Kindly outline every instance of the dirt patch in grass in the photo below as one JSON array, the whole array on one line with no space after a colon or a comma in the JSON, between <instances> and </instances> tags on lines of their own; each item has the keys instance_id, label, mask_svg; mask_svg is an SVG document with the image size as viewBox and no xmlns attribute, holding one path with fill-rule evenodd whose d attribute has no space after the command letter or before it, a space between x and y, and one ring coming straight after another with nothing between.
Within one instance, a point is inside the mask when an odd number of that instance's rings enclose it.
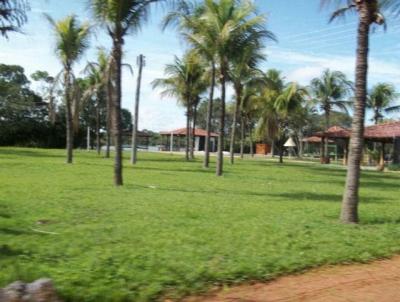
<instances>
[{"instance_id":1,"label":"dirt patch in grass","mask_svg":"<svg viewBox=\"0 0 400 302\"><path fill-rule=\"evenodd\" d=\"M222 290L211 294L207 296L187 298L184 302L251 302L314 301L329 302L356 301L375 301L386 302L398 301L399 297L400 279L400 256L387 260L382 260L367 264L348 265L331 267L325 267L302 274L283 277L268 283L259 283L251 285L244 285Z\"/></svg>"}]
</instances>

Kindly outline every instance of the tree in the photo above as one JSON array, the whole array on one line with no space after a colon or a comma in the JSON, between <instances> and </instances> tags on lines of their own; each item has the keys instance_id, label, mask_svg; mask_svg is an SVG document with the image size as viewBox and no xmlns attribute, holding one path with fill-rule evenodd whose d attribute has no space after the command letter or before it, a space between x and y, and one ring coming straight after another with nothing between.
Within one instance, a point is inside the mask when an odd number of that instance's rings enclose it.
<instances>
[{"instance_id":1,"label":"tree","mask_svg":"<svg viewBox=\"0 0 400 302\"><path fill-rule=\"evenodd\" d=\"M347 107L353 103L344 99L349 96L352 86L352 82L348 81L345 74L339 71L331 71L327 69L320 78L314 78L311 82L311 89L315 102L318 106L325 116L325 132L330 128L330 119L331 111L336 108L341 111L347 112ZM325 140L321 159L323 163L329 163L328 146L328 141Z\"/></svg>"},{"instance_id":2,"label":"tree","mask_svg":"<svg viewBox=\"0 0 400 302\"><path fill-rule=\"evenodd\" d=\"M51 25L55 38L55 51L63 67L63 73L64 95L66 111L66 137L67 163L71 164L73 161L74 133L73 114L73 88L74 84L73 69L73 65L80 59L84 52L88 48L90 29L89 23L80 24L76 16L72 15L58 21L53 20L50 16L46 16Z\"/></svg>"},{"instance_id":3,"label":"tree","mask_svg":"<svg viewBox=\"0 0 400 302\"><path fill-rule=\"evenodd\" d=\"M190 43L193 48L193 50L203 57L205 62L209 61L209 71L210 75L209 80L209 97L207 102L202 104L207 104L205 123L202 128L206 128L205 149L205 154L203 164L203 168L209 168L210 158L210 139L211 131L217 131L212 129L214 124L212 123L214 107L214 95L216 83L216 50L216 44L213 36L209 35L210 32L207 29L201 16L204 11L204 5L200 4L197 5L188 1L181 1L175 10L169 13L164 20L164 23L163 27L165 28L172 24L178 25L180 33L186 41Z\"/></svg>"},{"instance_id":4,"label":"tree","mask_svg":"<svg viewBox=\"0 0 400 302\"><path fill-rule=\"evenodd\" d=\"M225 137L224 133L225 123L226 85L229 78L228 74L229 70L229 62L236 56L234 55L243 51L243 43L256 45L260 43L267 33L264 28L265 20L265 16L257 14L257 10L252 1L245 0L241 1L233 0L205 0L201 16L203 31L209 41L214 41L216 63L219 70L219 82L221 86L221 101L222 107L220 119L220 124L218 144L217 161L216 176L223 176L223 153ZM201 40L201 34L199 34L199 40Z\"/></svg>"},{"instance_id":5,"label":"tree","mask_svg":"<svg viewBox=\"0 0 400 302\"><path fill-rule=\"evenodd\" d=\"M388 112L398 110L400 109L400 106L393 105L393 103L397 98L398 96L396 92L395 88L392 84L386 83L379 83L374 86L367 97L367 104L366 102L367 109L373 110L373 120L376 125L384 118L383 111Z\"/></svg>"},{"instance_id":6,"label":"tree","mask_svg":"<svg viewBox=\"0 0 400 302\"><path fill-rule=\"evenodd\" d=\"M27 22L27 17L26 13L29 9L28 3L24 0L0 0L0 32L3 37L8 37L8 33L13 32L20 32L20 28Z\"/></svg>"},{"instance_id":7,"label":"tree","mask_svg":"<svg viewBox=\"0 0 400 302\"><path fill-rule=\"evenodd\" d=\"M186 156L186 160L190 160L193 155L193 142L190 137L194 134L190 130L191 119L193 118L198 105L200 94L205 90L204 81L204 70L198 56L193 52L188 52L182 60L175 56L174 63L166 66L164 72L167 77L162 79L156 79L153 83L153 88L164 88L161 95L164 96L173 97L177 98L178 102L186 108L186 147L185 152Z\"/></svg>"},{"instance_id":8,"label":"tree","mask_svg":"<svg viewBox=\"0 0 400 302\"><path fill-rule=\"evenodd\" d=\"M106 140L106 157L109 157L110 143L110 108L107 96L108 82L110 78L109 73L108 57L104 49L99 49L96 62L89 62L85 70L88 75L89 79L89 86L85 93L86 96L93 98L96 100L95 110L96 114L95 121L96 143L96 150L99 155L101 151L100 130L102 125L101 121L102 121L101 117L103 112L106 111L106 131L107 135Z\"/></svg>"},{"instance_id":9,"label":"tree","mask_svg":"<svg viewBox=\"0 0 400 302\"><path fill-rule=\"evenodd\" d=\"M279 162L282 163L283 161L284 142L290 133L290 121L293 115L300 110L302 110L302 106L308 94L306 90L295 83L284 84L284 80L281 76L280 72L276 70L269 70L266 74L265 78L266 84L259 98L259 109L261 113L257 131L260 136L267 136L271 141L276 141L279 151Z\"/></svg>"},{"instance_id":10,"label":"tree","mask_svg":"<svg viewBox=\"0 0 400 302\"><path fill-rule=\"evenodd\" d=\"M56 106L57 108L56 100L56 96L60 93L57 89L57 82L55 78L49 75L50 74L46 71L37 71L31 75L31 78L35 81L42 83L42 89L41 87L43 98L48 100L48 107L49 117L50 123L54 125L56 121Z\"/></svg>"},{"instance_id":11,"label":"tree","mask_svg":"<svg viewBox=\"0 0 400 302\"><path fill-rule=\"evenodd\" d=\"M360 185L360 164L362 159L362 155L364 142L364 133L365 113L367 94L368 57L369 49L369 35L373 24L383 25L385 20L380 10L384 9L399 10L398 2L393 0L356 0L352 1L346 0L322 0L322 4L333 4L337 7L339 3L345 5L337 9L332 15L331 20L344 15L348 12L356 12L358 16L357 50L356 59L355 101L354 106L354 111L347 172L345 189L342 202L341 219L342 223L358 223L359 183Z\"/></svg>"},{"instance_id":12,"label":"tree","mask_svg":"<svg viewBox=\"0 0 400 302\"><path fill-rule=\"evenodd\" d=\"M235 93L235 106L233 122L231 127L230 150L230 163L234 164L234 148L236 136L236 130L241 107L243 100L243 90L246 85L250 85L254 82L256 82L262 73L258 70L256 68L259 62L265 59L265 57L262 52L261 44L258 42L255 44L245 44L241 45L242 52L236 53L231 62L229 72L229 78L232 83ZM271 33L267 33L271 39L275 39Z\"/></svg>"},{"instance_id":13,"label":"tree","mask_svg":"<svg viewBox=\"0 0 400 302\"><path fill-rule=\"evenodd\" d=\"M122 59L124 39L129 33L134 33L138 31L143 23L148 17L150 5L163 0L127 0L123 1L119 0L89 0L92 13L95 19L101 23L106 29L112 41L111 62L110 68L112 67L111 73L114 85L112 99L112 123L115 146L114 183L117 186L123 186L122 146L121 104L121 95Z\"/></svg>"}]
</instances>

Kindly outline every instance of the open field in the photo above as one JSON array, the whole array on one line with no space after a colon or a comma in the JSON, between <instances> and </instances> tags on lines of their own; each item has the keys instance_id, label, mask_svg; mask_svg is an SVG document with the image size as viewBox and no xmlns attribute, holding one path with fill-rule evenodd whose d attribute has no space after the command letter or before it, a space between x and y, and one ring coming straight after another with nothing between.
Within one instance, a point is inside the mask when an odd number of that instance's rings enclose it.
<instances>
[{"instance_id":1,"label":"open field","mask_svg":"<svg viewBox=\"0 0 400 302\"><path fill-rule=\"evenodd\" d=\"M84 151L77 152L74 166L64 165L64 150L0 148L0 287L18 279L29 281L41 277L53 278L62 297L67 301L153 301L161 297L177 298L206 290L214 285L239 283L248 280L266 280L285 274L324 264L362 262L391 255L400 252L400 179L398 175L363 171L360 209L361 223L357 226L347 226L337 223L345 174L345 170L313 164L288 163L281 165L271 161L255 160L239 161L232 167L227 164L225 177L215 178L213 169L206 171L202 169L200 161L187 163L179 156L139 153L139 164L133 168L126 163L124 188L115 189L112 184L112 161Z\"/></svg>"}]
</instances>

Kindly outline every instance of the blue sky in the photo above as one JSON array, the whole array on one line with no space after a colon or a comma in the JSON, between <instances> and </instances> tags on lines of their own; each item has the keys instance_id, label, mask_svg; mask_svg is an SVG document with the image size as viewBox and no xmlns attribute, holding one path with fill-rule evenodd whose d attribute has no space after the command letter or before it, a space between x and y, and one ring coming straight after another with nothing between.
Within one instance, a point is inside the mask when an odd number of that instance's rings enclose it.
<instances>
[{"instance_id":1,"label":"blue sky","mask_svg":"<svg viewBox=\"0 0 400 302\"><path fill-rule=\"evenodd\" d=\"M280 39L278 43L267 42L266 51L269 59L262 65L262 69L276 68L282 70L287 79L305 85L313 78L321 74L325 68L344 71L350 79L354 79L354 70L357 20L352 15L344 20L328 24L329 11L320 9L319 0L254 0L260 12L268 17L267 27ZM156 7L152 13L152 17L139 33L126 39L125 54L125 63L135 64L137 55L143 53L146 57L147 64L144 70L144 75L139 127L158 131L181 127L185 125L184 110L176 105L176 100L160 98L159 91L153 91L150 84L156 78L163 77L163 67L172 61L174 55L181 55L187 47L174 30L161 31L160 22L166 11ZM47 13L56 19L72 13L78 14L84 20L91 20L86 7L86 0L30 0L32 9L29 15L29 23L24 27L25 35L13 34L8 41L4 39L0 40L0 63L23 65L28 75L37 70L46 70L54 75L62 69L54 54L54 40L47 21L43 18L43 13ZM384 81L393 83L400 89L400 21L388 16L388 28L386 32L378 28L371 38L371 52L369 85ZM109 38L98 29L91 43L92 48L75 67L75 72L78 76L88 61L95 59L96 47L101 46L110 47ZM136 79L126 70L123 79L123 107L132 110Z\"/></svg>"}]
</instances>

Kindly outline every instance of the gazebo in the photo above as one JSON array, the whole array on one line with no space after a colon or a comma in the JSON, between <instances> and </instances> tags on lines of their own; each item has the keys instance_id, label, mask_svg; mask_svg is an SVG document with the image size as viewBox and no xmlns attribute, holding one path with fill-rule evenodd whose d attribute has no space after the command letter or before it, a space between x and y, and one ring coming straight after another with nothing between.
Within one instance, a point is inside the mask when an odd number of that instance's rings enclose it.
<instances>
[{"instance_id":1,"label":"gazebo","mask_svg":"<svg viewBox=\"0 0 400 302\"><path fill-rule=\"evenodd\" d=\"M165 131L161 131L160 134L162 138L162 151L183 151L185 144L186 132L186 128L180 128L175 130ZM194 151L205 151L205 142L207 134L206 130L198 128L195 129L195 144ZM218 134L211 132L210 135L210 152L216 152L217 140ZM193 129L190 129L190 133L192 134Z\"/></svg>"},{"instance_id":2,"label":"gazebo","mask_svg":"<svg viewBox=\"0 0 400 302\"><path fill-rule=\"evenodd\" d=\"M395 122L389 122L381 124L370 126L365 127L364 134L364 139L368 142L380 143L382 147L381 149L380 164L383 167L384 163L385 144L393 144L393 163L400 163L400 121ZM316 137L320 137L322 140L329 139L335 140L335 142L342 142L344 145L345 154L344 157L344 164L347 164L348 148L349 142L351 135L351 129L347 129L339 126L334 126L323 132L319 132L314 135Z\"/></svg>"}]
</instances>

